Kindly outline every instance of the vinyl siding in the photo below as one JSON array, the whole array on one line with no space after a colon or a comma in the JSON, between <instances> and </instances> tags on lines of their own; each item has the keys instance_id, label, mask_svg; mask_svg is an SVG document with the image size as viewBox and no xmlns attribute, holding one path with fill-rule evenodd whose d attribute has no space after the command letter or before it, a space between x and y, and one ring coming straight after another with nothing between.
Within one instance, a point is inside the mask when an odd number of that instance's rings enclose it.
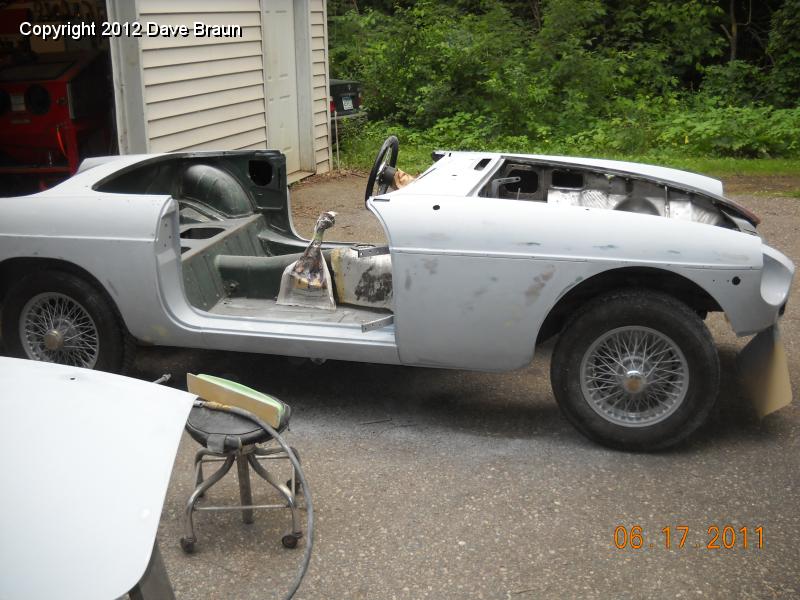
<instances>
[{"instance_id":1,"label":"vinyl siding","mask_svg":"<svg viewBox=\"0 0 800 600\"><path fill-rule=\"evenodd\" d=\"M186 25L191 29L194 20L216 25L237 25L242 27L243 38L142 37L138 42L142 97L148 152L161 152L204 149L253 149L270 147L265 98L264 52L261 5L269 0L172 0L137 0L138 18L143 24L151 20L162 25ZM311 154L301 169L325 172L330 169L326 0L308 0L308 38L297 42L310 45L304 59L312 62L300 71L312 80L301 83L311 92L311 117L305 117L306 131L299 134Z\"/></svg>"},{"instance_id":2,"label":"vinyl siding","mask_svg":"<svg viewBox=\"0 0 800 600\"><path fill-rule=\"evenodd\" d=\"M329 88L327 23L326 14L326 0L310 0L309 5L310 13L309 20L311 49L312 103L314 135L314 159L316 163L316 172L321 173L329 171L331 167L330 144Z\"/></svg>"},{"instance_id":3,"label":"vinyl siding","mask_svg":"<svg viewBox=\"0 0 800 600\"><path fill-rule=\"evenodd\" d=\"M266 147L266 120L264 106L264 80L261 38L260 0L229 0L224 3L224 12L220 10L221 3L209 0L196 0L189 2L154 0L139 0L139 10L141 22L154 21L162 25L191 25L195 20L209 24L242 26L243 38L195 38L144 37L140 43L145 111L151 152L209 149L234 149L261 144Z\"/></svg>"}]
</instances>

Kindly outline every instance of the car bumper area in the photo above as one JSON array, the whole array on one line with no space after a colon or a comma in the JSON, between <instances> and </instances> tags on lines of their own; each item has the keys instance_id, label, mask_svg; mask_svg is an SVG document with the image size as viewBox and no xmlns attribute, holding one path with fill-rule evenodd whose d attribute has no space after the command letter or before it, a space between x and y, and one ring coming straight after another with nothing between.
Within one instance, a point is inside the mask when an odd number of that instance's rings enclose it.
<instances>
[{"instance_id":1,"label":"car bumper area","mask_svg":"<svg viewBox=\"0 0 800 600\"><path fill-rule=\"evenodd\" d=\"M775 320L784 314L795 271L795 267L791 260L780 252L766 245L763 245L763 265L761 275L761 284L760 289L762 301L775 310Z\"/></svg>"},{"instance_id":2,"label":"car bumper area","mask_svg":"<svg viewBox=\"0 0 800 600\"><path fill-rule=\"evenodd\" d=\"M714 280L726 290L718 299L733 330L737 336L742 337L757 334L775 326L785 311L796 267L784 254L762 243L761 247L762 259L761 269L757 270L740 271L739 274L715 272Z\"/></svg>"}]
</instances>

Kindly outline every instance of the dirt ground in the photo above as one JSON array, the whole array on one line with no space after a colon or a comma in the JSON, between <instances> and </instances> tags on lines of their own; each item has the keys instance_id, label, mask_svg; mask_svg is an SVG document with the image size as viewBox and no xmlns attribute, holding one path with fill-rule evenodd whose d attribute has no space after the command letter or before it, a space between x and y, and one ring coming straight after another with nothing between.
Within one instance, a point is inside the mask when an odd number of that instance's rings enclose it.
<instances>
[{"instance_id":1,"label":"dirt ground","mask_svg":"<svg viewBox=\"0 0 800 600\"><path fill-rule=\"evenodd\" d=\"M333 211L337 213L335 226L326 233L326 240L371 243L381 244L386 243L385 235L379 222L365 207L364 199L367 177L361 173L350 172L340 175L335 173L315 176L293 185L290 190L293 223L297 232L306 239L313 235L313 227L319 214L324 211Z\"/></svg>"},{"instance_id":2,"label":"dirt ground","mask_svg":"<svg viewBox=\"0 0 800 600\"><path fill-rule=\"evenodd\" d=\"M297 597L306 599L627 598L795 598L800 596L800 515L798 508L800 457L800 408L795 404L760 421L741 395L735 367L736 352L745 342L734 337L721 317L708 319L722 358L723 380L718 410L694 439L671 451L657 454L616 453L586 441L561 417L548 384L549 346L540 350L529 369L504 375L336 362L295 367L281 357L161 348L141 350L134 375L151 381L163 373L212 372L278 395L293 406L293 425L286 437L301 451L317 509L317 539L311 569ZM288 528L288 514L258 513L255 525L243 525L235 513L202 513L197 517L198 552L186 557L178 546L183 506L192 488L191 458L197 447L187 436L181 445L161 521L160 542L178 598L257 599L280 597L295 569L301 552L282 549L279 538ZM307 237L320 210L340 212L330 239L380 241L381 228L363 206L364 177L318 177L291 188L296 228ZM799 178L737 178L728 182L731 195L763 217L761 230L769 242L800 264L800 200L779 194L800 187ZM764 527L765 548L706 549L709 526L742 528ZM800 389L800 285L795 285L782 326L795 391ZM645 546L638 550L614 548L615 527L642 526ZM664 549L662 527L689 526L685 548ZM231 476L210 494L215 501L236 501L235 477ZM262 486L255 485L256 500L271 500Z\"/></svg>"}]
</instances>

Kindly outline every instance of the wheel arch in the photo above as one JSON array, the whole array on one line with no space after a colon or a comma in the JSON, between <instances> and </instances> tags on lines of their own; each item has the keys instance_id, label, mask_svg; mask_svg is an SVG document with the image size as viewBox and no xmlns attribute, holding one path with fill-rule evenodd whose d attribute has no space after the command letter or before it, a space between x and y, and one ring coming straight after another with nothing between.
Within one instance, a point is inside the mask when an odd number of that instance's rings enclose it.
<instances>
[{"instance_id":1,"label":"wheel arch","mask_svg":"<svg viewBox=\"0 0 800 600\"><path fill-rule=\"evenodd\" d=\"M127 325L114 299L102 283L90 272L76 264L63 259L59 259L36 257L15 257L0 262L0 306L1 308L11 287L19 280L37 271L58 271L70 274L81 278L98 290L113 309L126 334L130 335Z\"/></svg>"},{"instance_id":2,"label":"wheel arch","mask_svg":"<svg viewBox=\"0 0 800 600\"><path fill-rule=\"evenodd\" d=\"M563 328L569 316L586 303L600 295L620 289L648 289L663 292L683 302L698 313L722 310L721 306L708 292L695 282L673 271L651 267L622 267L601 272L582 281L559 298L548 314L541 326L537 338L537 346L559 333Z\"/></svg>"}]
</instances>

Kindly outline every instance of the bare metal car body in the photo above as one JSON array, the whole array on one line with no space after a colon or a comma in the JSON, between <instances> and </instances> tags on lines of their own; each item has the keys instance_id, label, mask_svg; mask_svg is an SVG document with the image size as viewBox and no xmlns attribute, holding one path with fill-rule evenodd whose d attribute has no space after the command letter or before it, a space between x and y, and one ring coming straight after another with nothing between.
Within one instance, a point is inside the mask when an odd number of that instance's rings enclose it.
<instances>
[{"instance_id":1,"label":"bare metal car body","mask_svg":"<svg viewBox=\"0 0 800 600\"><path fill-rule=\"evenodd\" d=\"M56 364L45 364L0 357L0 405L4 415L0 448L7 456L27 447L26 461L16 461L4 475L0 514L2 572L0 598L45 599L59 597L104 600L123 597L140 598L174 598L155 537L182 431L196 396L183 391L117 375ZM52 452L50 444L30 443L33 430L44 440L61 440L68 436L69 452ZM77 468L75 457L93 457L93 468Z\"/></svg>"},{"instance_id":2,"label":"bare metal car body","mask_svg":"<svg viewBox=\"0 0 800 600\"><path fill-rule=\"evenodd\" d=\"M618 286L642 283L673 294L699 313L723 310L737 336L751 335L772 327L783 312L795 269L791 261L757 236L757 217L724 197L721 181L668 168L604 160L462 152L439 152L433 165L407 187L370 197L366 207L379 218L388 240L392 290L392 310L342 304L331 312L276 305L280 273L307 244L292 228L284 156L271 150L112 157L87 161L73 178L45 192L24 197L0 199L0 288L10 290L18 279L38 269L65 270L85 279L110 301L126 331L140 343L419 366L498 371L517 369L530 363L536 343L558 333L571 313L590 297ZM325 242L326 250L344 245Z\"/></svg>"}]
</instances>

